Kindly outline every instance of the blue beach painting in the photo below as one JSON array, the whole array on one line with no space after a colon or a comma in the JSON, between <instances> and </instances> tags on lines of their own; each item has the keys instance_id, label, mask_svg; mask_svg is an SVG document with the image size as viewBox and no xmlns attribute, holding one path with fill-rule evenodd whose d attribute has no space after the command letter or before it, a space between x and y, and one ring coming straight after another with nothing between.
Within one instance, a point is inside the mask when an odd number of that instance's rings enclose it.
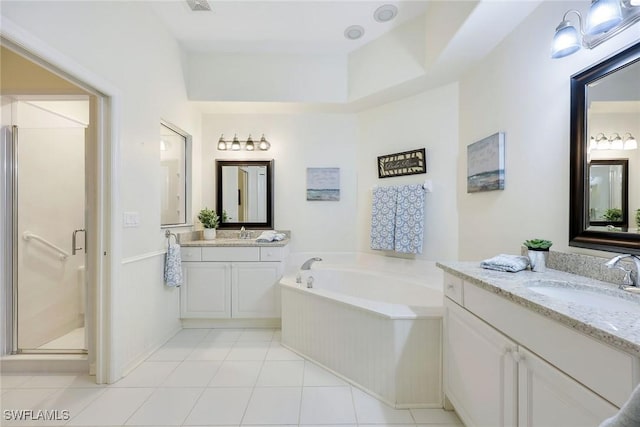
<instances>
[{"instance_id":1,"label":"blue beach painting","mask_svg":"<svg viewBox=\"0 0 640 427\"><path fill-rule=\"evenodd\" d=\"M504 132L499 132L472 144L467 147L467 193L481 192L486 191L503 190L505 186L504 136Z\"/></svg>"},{"instance_id":2,"label":"blue beach painting","mask_svg":"<svg viewBox=\"0 0 640 427\"><path fill-rule=\"evenodd\" d=\"M307 201L340 201L340 168L307 168Z\"/></svg>"}]
</instances>

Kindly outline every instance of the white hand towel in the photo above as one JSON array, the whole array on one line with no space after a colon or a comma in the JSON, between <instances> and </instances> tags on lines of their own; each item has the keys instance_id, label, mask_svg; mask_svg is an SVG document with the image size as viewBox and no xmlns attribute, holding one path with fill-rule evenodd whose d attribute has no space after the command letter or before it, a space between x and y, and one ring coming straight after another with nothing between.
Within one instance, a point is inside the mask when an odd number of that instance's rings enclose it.
<instances>
[{"instance_id":1,"label":"white hand towel","mask_svg":"<svg viewBox=\"0 0 640 427\"><path fill-rule=\"evenodd\" d=\"M260 236L256 239L256 242L267 242L280 241L284 239L286 237L284 233L279 233L274 230L269 230L262 232Z\"/></svg>"},{"instance_id":2,"label":"white hand towel","mask_svg":"<svg viewBox=\"0 0 640 427\"><path fill-rule=\"evenodd\" d=\"M179 287L183 281L181 265L181 257L180 246L177 244L170 244L165 255L165 259L164 280L167 286L172 287Z\"/></svg>"},{"instance_id":3,"label":"white hand towel","mask_svg":"<svg viewBox=\"0 0 640 427\"><path fill-rule=\"evenodd\" d=\"M506 272L517 272L526 269L529 265L529 259L526 257L513 255L501 254L488 259L484 260L479 264L482 268Z\"/></svg>"}]
</instances>

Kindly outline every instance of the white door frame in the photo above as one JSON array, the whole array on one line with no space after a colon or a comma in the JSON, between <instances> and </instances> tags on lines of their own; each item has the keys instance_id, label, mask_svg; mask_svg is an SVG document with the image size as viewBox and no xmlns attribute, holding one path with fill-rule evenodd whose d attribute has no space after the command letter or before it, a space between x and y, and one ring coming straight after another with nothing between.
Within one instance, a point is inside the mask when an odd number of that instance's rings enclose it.
<instances>
[{"instance_id":1,"label":"white door frame","mask_svg":"<svg viewBox=\"0 0 640 427\"><path fill-rule=\"evenodd\" d=\"M95 254L94 264L96 268L96 304L95 371L97 383L111 383L117 380L113 367L118 357L115 353L112 324L115 298L115 288L112 284L117 282L120 273L121 247L121 233L116 232L121 229L119 210L119 179L120 161L119 132L121 93L119 89L72 59L4 17L0 17L0 36L37 58L54 67L96 92L101 100L97 147L96 176L98 190L96 212L96 238L98 249Z\"/></svg>"}]
</instances>

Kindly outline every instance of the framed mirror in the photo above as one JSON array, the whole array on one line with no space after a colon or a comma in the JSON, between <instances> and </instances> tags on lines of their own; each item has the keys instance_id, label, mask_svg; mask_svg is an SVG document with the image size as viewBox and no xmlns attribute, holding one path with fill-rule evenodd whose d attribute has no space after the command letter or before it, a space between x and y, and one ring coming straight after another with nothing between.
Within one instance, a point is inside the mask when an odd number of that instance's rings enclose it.
<instances>
[{"instance_id":1,"label":"framed mirror","mask_svg":"<svg viewBox=\"0 0 640 427\"><path fill-rule=\"evenodd\" d=\"M640 151L634 137L640 136L640 42L571 77L570 158L570 246L617 252L640 254L640 227L636 222L636 213L640 207ZM607 209L617 209L611 204L602 211L605 204L592 189L592 179L599 173L623 173L622 169L626 170L626 187L622 181L617 189L617 184L608 183L610 189L622 195L627 194L626 207L623 196L619 203L621 212L609 211L608 220L603 216ZM603 160L611 164L614 160L623 166L598 169ZM616 195L612 195L611 201L615 202Z\"/></svg>"},{"instance_id":2,"label":"framed mirror","mask_svg":"<svg viewBox=\"0 0 640 427\"><path fill-rule=\"evenodd\" d=\"M191 135L167 121L161 120L160 125L160 173L161 195L160 205L161 209L161 227L174 227L190 225L191 219L191 172L192 150L192 139Z\"/></svg>"},{"instance_id":3,"label":"framed mirror","mask_svg":"<svg viewBox=\"0 0 640 427\"><path fill-rule=\"evenodd\" d=\"M234 160L216 160L216 212L223 220L218 228L239 229L243 226L247 228L258 229L273 229L273 160L266 161Z\"/></svg>"},{"instance_id":4,"label":"framed mirror","mask_svg":"<svg viewBox=\"0 0 640 427\"><path fill-rule=\"evenodd\" d=\"M593 160L589 164L589 230L593 227L607 227L610 231L614 226L622 231L627 231L629 222L628 195L628 159Z\"/></svg>"}]
</instances>

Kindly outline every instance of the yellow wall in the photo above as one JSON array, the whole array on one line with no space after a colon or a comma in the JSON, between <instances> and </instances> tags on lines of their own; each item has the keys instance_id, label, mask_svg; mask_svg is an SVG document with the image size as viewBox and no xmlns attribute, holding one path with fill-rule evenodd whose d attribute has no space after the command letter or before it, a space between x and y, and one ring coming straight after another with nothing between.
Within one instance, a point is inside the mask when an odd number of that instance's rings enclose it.
<instances>
[{"instance_id":1,"label":"yellow wall","mask_svg":"<svg viewBox=\"0 0 640 427\"><path fill-rule=\"evenodd\" d=\"M69 81L53 73L24 57L1 45L0 50L0 94L5 95L11 95L18 94L22 95L37 94L89 94Z\"/></svg>"}]
</instances>

